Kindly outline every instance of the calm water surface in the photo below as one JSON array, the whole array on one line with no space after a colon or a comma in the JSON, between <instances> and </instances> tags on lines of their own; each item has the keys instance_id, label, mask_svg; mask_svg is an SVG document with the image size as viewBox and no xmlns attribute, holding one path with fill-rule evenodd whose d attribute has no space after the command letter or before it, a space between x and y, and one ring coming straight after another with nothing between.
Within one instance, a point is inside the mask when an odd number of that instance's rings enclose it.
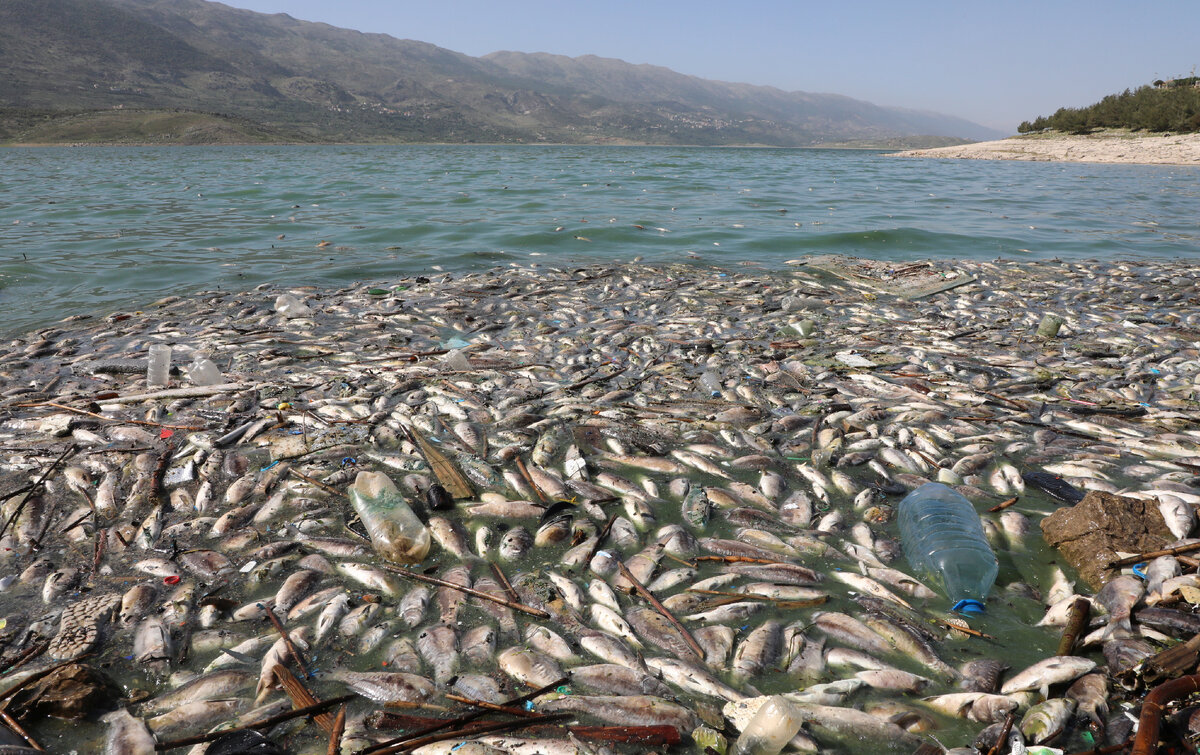
<instances>
[{"instance_id":1,"label":"calm water surface","mask_svg":"<svg viewBox=\"0 0 1200 755\"><path fill-rule=\"evenodd\" d=\"M512 264L570 265L632 260L730 265L749 262L776 269L808 254L840 253L879 258L1107 258L1180 257L1200 254L1200 168L900 159L869 151L616 147L424 146L257 147L14 149L0 151L0 306L5 334L20 332L74 314L100 314L137 307L162 296L211 289L243 290L267 282L279 285L335 285L441 271L458 272Z\"/></svg>"}]
</instances>

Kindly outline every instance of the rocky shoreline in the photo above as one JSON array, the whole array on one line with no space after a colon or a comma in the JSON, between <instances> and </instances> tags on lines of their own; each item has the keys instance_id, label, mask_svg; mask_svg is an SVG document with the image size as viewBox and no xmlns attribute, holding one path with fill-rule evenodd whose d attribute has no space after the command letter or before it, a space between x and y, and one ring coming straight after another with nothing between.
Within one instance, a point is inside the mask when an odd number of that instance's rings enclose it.
<instances>
[{"instance_id":1,"label":"rocky shoreline","mask_svg":"<svg viewBox=\"0 0 1200 755\"><path fill-rule=\"evenodd\" d=\"M1155 503L1175 542L1190 542L1200 490L1200 266L1185 261L877 263L841 263L777 273L741 268L618 266L519 268L327 289L278 287L167 298L143 312L71 319L0 345L0 658L0 690L29 682L10 708L47 750L146 752L222 726L259 721L307 703L350 695L339 729L329 715L258 727L276 752L326 752L332 737L349 754L470 710L462 699L503 707L537 688L527 732L485 734L458 727L414 752L502 753L691 752L735 739L768 694L781 693L805 723L791 744L804 751L907 752L936 738L959 754L986 751L1006 720L1030 743L1048 739L1070 751L1125 739L1144 690L1140 669L1161 650L1194 633L1200 582L1187 556L1155 562L1153 586L1127 575L1094 594L1042 546L1037 527L1069 488ZM893 510L903 494L931 479L953 485L977 506L1002 569L984 616L962 621L933 583L922 584L901 555ZM348 499L351 482L363 471L386 473L424 519L435 544L417 567L397 567L376 555ZM179 366L207 354L225 382L193 386L178 366L165 389L145 385L146 349L169 344ZM1070 607L1082 598L1096 617L1056 666L1052 660ZM109 691L62 705L56 665ZM68 730L47 716L78 720Z\"/></svg>"},{"instance_id":2,"label":"rocky shoreline","mask_svg":"<svg viewBox=\"0 0 1200 755\"><path fill-rule=\"evenodd\" d=\"M1200 134L1151 135L1121 131L1110 131L1087 135L1051 134L1035 134L1016 136L1001 140L930 149L911 150L894 153L896 157L913 157L1037 161L1188 165L1200 165Z\"/></svg>"}]
</instances>

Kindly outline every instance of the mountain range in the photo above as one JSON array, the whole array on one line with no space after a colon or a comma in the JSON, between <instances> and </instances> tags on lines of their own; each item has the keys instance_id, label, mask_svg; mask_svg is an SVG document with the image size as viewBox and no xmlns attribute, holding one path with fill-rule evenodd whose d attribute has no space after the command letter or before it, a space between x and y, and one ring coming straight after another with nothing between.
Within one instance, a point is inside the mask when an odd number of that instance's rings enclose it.
<instances>
[{"instance_id":1,"label":"mountain range","mask_svg":"<svg viewBox=\"0 0 1200 755\"><path fill-rule=\"evenodd\" d=\"M0 141L35 142L87 141L205 143L228 141L586 143L801 146L889 141L923 146L1004 136L999 132L953 116L880 106L846 97L700 79L664 68L587 55L576 58L540 53L498 52L476 58L426 43L243 10L204 0L2 0L0 16Z\"/></svg>"}]
</instances>

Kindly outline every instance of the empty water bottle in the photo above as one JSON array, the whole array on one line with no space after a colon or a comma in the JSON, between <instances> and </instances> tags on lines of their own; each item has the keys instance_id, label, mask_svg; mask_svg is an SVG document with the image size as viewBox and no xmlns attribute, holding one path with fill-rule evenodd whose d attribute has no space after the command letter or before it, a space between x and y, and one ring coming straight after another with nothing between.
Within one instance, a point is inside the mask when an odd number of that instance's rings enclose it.
<instances>
[{"instance_id":1,"label":"empty water bottle","mask_svg":"<svg viewBox=\"0 0 1200 755\"><path fill-rule=\"evenodd\" d=\"M225 381L218 367L209 359L197 354L188 369L188 378L194 385L201 386L216 385Z\"/></svg>"},{"instance_id":2,"label":"empty water bottle","mask_svg":"<svg viewBox=\"0 0 1200 755\"><path fill-rule=\"evenodd\" d=\"M720 397L723 387L720 378L716 372L712 370L705 370L700 377L698 382L702 391L713 397Z\"/></svg>"},{"instance_id":3,"label":"empty water bottle","mask_svg":"<svg viewBox=\"0 0 1200 755\"><path fill-rule=\"evenodd\" d=\"M790 701L783 697L776 695L767 699L750 720L732 748L731 755L778 755L799 730L803 722L800 712Z\"/></svg>"},{"instance_id":4,"label":"empty water bottle","mask_svg":"<svg viewBox=\"0 0 1200 755\"><path fill-rule=\"evenodd\" d=\"M898 519L902 546L907 559L914 569L941 582L948 596L954 603L953 609L967 613L982 613L987 595L994 583L998 569L997 560L985 537L979 515L972 504L958 492L940 483L931 482L921 486L905 497L899 504Z\"/></svg>"},{"instance_id":5,"label":"empty water bottle","mask_svg":"<svg viewBox=\"0 0 1200 755\"><path fill-rule=\"evenodd\" d=\"M172 347L162 344L151 344L148 350L147 377L147 386L152 387L166 387L169 382L169 376L171 364Z\"/></svg>"},{"instance_id":6,"label":"empty water bottle","mask_svg":"<svg viewBox=\"0 0 1200 755\"><path fill-rule=\"evenodd\" d=\"M431 537L429 531L417 517L394 484L385 474L365 471L359 473L350 489L351 500L377 552L385 558L397 563L418 563L424 559L431 547Z\"/></svg>"}]
</instances>

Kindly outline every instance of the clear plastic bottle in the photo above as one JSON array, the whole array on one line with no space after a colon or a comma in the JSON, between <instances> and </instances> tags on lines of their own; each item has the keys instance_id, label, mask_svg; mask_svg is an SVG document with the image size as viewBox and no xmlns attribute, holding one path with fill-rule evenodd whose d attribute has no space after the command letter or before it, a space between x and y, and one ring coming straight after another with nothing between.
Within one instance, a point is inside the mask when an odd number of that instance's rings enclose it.
<instances>
[{"instance_id":1,"label":"clear plastic bottle","mask_svg":"<svg viewBox=\"0 0 1200 755\"><path fill-rule=\"evenodd\" d=\"M292 294L285 293L276 298L274 306L276 312L285 318L291 319L311 316L312 310L302 301Z\"/></svg>"},{"instance_id":2,"label":"clear plastic bottle","mask_svg":"<svg viewBox=\"0 0 1200 755\"><path fill-rule=\"evenodd\" d=\"M719 375L714 371L710 369L704 371L698 380L699 385L702 391L715 398L721 396L723 387Z\"/></svg>"},{"instance_id":3,"label":"clear plastic bottle","mask_svg":"<svg viewBox=\"0 0 1200 755\"><path fill-rule=\"evenodd\" d=\"M730 755L778 755L799 730L803 722L800 713L794 705L784 697L776 695L770 698L762 705L750 720L730 751Z\"/></svg>"},{"instance_id":4,"label":"clear plastic bottle","mask_svg":"<svg viewBox=\"0 0 1200 755\"><path fill-rule=\"evenodd\" d=\"M166 387L169 383L169 379L172 351L171 347L163 344L151 344L148 350L147 387Z\"/></svg>"},{"instance_id":5,"label":"clear plastic bottle","mask_svg":"<svg viewBox=\"0 0 1200 755\"><path fill-rule=\"evenodd\" d=\"M370 537L376 552L390 561L405 564L418 563L425 558L431 548L431 537L428 530L417 517L389 477L381 473L364 471L359 473L350 489L352 503Z\"/></svg>"},{"instance_id":6,"label":"clear plastic bottle","mask_svg":"<svg viewBox=\"0 0 1200 755\"><path fill-rule=\"evenodd\" d=\"M197 354L188 369L188 379L195 385L199 386L216 385L223 382L224 378L218 367L210 359Z\"/></svg>"},{"instance_id":7,"label":"clear plastic bottle","mask_svg":"<svg viewBox=\"0 0 1200 755\"><path fill-rule=\"evenodd\" d=\"M966 613L978 613L984 611L984 602L997 576L998 566L996 558L985 537L979 515L972 504L955 490L940 483L932 482L923 485L910 493L899 503L898 518L902 547L907 559L914 569L939 580L954 604L953 609Z\"/></svg>"}]
</instances>

